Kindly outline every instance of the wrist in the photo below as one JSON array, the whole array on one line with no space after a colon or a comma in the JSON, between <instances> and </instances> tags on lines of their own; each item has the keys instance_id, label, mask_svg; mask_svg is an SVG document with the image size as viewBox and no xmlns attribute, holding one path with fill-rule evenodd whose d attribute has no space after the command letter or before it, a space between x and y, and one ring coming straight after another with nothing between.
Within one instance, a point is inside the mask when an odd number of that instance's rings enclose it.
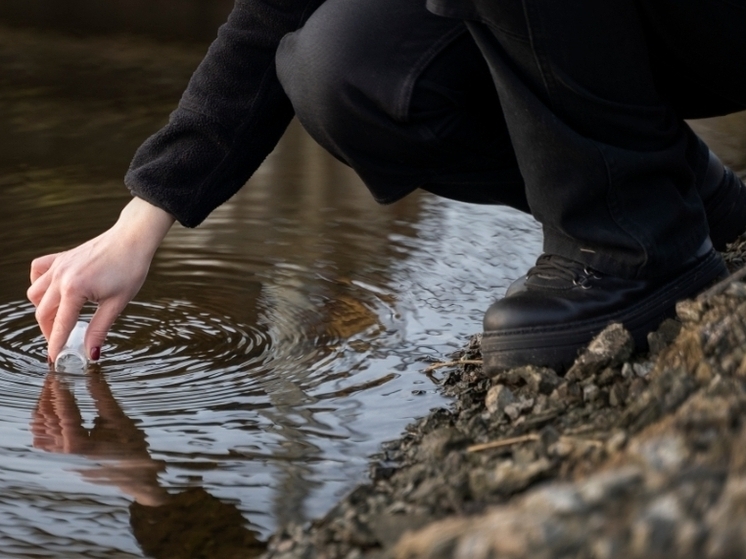
<instances>
[{"instance_id":1,"label":"wrist","mask_svg":"<svg viewBox=\"0 0 746 559\"><path fill-rule=\"evenodd\" d=\"M114 227L122 241L129 241L140 245L144 244L150 247L153 254L176 220L174 217L164 210L138 197L134 197L122 210L119 218Z\"/></svg>"}]
</instances>

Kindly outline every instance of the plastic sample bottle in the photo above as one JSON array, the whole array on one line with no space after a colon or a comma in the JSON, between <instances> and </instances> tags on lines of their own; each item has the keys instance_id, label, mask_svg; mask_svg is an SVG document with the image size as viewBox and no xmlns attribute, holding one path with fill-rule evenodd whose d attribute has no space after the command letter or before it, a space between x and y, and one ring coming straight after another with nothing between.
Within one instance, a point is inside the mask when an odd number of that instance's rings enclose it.
<instances>
[{"instance_id":1,"label":"plastic sample bottle","mask_svg":"<svg viewBox=\"0 0 746 559\"><path fill-rule=\"evenodd\" d=\"M72 330L62 350L58 355L55 361L55 370L58 372L84 372L88 363L84 341L86 331L88 326L86 322L78 321Z\"/></svg>"}]
</instances>

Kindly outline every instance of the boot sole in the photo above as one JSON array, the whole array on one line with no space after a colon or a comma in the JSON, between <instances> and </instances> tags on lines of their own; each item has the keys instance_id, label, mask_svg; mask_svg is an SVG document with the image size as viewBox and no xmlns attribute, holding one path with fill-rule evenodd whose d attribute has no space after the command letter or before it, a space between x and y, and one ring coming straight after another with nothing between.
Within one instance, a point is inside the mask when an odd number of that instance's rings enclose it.
<instances>
[{"instance_id":1,"label":"boot sole","mask_svg":"<svg viewBox=\"0 0 746 559\"><path fill-rule=\"evenodd\" d=\"M482 344L483 368L488 375L492 376L509 369L529 365L549 367L561 372L571 365L578 356L580 350L587 346L593 338L611 323L621 323L633 336L637 350L647 349L647 334L655 329L663 320L674 316L676 302L694 296L714 281L728 276L722 257L714 250L697 265L671 282L655 291L639 302L623 310L594 319L563 324L483 333Z\"/></svg>"}]
</instances>

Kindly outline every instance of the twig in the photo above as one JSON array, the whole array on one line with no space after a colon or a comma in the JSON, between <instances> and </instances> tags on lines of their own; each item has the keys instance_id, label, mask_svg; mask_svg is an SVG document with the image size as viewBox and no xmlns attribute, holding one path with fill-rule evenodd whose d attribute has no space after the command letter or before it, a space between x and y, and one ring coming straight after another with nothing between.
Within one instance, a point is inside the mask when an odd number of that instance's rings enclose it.
<instances>
[{"instance_id":1,"label":"twig","mask_svg":"<svg viewBox=\"0 0 746 559\"><path fill-rule=\"evenodd\" d=\"M441 362L435 363L427 367L424 371L424 373L429 373L437 369L445 367L453 367L453 366L469 364L474 365L482 365L484 360L472 360L464 359L462 360L456 360L445 362Z\"/></svg>"},{"instance_id":2,"label":"twig","mask_svg":"<svg viewBox=\"0 0 746 559\"><path fill-rule=\"evenodd\" d=\"M476 452L508 446L529 442L538 441L540 437L538 434L528 434L526 435L520 436L498 440L480 444L472 445L467 448L467 452Z\"/></svg>"}]
</instances>

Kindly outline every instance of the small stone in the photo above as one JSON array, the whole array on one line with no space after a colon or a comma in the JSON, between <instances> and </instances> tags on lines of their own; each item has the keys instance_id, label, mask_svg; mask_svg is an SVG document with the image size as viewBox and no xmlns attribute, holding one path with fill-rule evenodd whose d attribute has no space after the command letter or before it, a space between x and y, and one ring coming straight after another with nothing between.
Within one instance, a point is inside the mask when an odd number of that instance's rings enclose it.
<instances>
[{"instance_id":1,"label":"small stone","mask_svg":"<svg viewBox=\"0 0 746 559\"><path fill-rule=\"evenodd\" d=\"M641 363L633 363L632 367L636 376L640 378L646 378L650 373L654 367L654 363L648 361Z\"/></svg>"},{"instance_id":2,"label":"small stone","mask_svg":"<svg viewBox=\"0 0 746 559\"><path fill-rule=\"evenodd\" d=\"M547 450L547 454L554 457L561 458L566 458L572 454L576 447L569 439L564 438L560 438L559 440L549 446Z\"/></svg>"},{"instance_id":3,"label":"small stone","mask_svg":"<svg viewBox=\"0 0 746 559\"><path fill-rule=\"evenodd\" d=\"M398 469L393 465L387 464L380 462L372 463L369 469L369 475L372 480L376 481L389 479L396 471Z\"/></svg>"},{"instance_id":4,"label":"small stone","mask_svg":"<svg viewBox=\"0 0 746 559\"><path fill-rule=\"evenodd\" d=\"M507 387L503 385L498 385L490 388L485 398L485 404L487 411L491 414L497 414L501 415L505 412L505 408L510 405L515 403L517 400L512 391Z\"/></svg>"},{"instance_id":5,"label":"small stone","mask_svg":"<svg viewBox=\"0 0 746 559\"><path fill-rule=\"evenodd\" d=\"M627 388L622 384L616 384L612 386L609 392L609 402L611 406L615 407L619 407L623 406L626 400L627 396Z\"/></svg>"},{"instance_id":6,"label":"small stone","mask_svg":"<svg viewBox=\"0 0 746 559\"><path fill-rule=\"evenodd\" d=\"M732 403L723 397L708 397L698 394L686 401L677 414L677 423L681 428L702 431L713 428L719 430L724 430L732 425L737 414Z\"/></svg>"},{"instance_id":7,"label":"small stone","mask_svg":"<svg viewBox=\"0 0 746 559\"><path fill-rule=\"evenodd\" d=\"M552 467L551 462L545 458L541 458L533 463L518 465L511 461L505 461L498 464L494 471L492 479L492 485L493 491L500 494L507 495L514 493L527 487L533 482L544 476Z\"/></svg>"},{"instance_id":8,"label":"small stone","mask_svg":"<svg viewBox=\"0 0 746 559\"><path fill-rule=\"evenodd\" d=\"M527 387L532 394L549 394L561 384L563 380L553 369L528 366L519 368L515 371L521 378L525 382Z\"/></svg>"},{"instance_id":9,"label":"small stone","mask_svg":"<svg viewBox=\"0 0 746 559\"><path fill-rule=\"evenodd\" d=\"M733 297L739 298L741 299L746 298L746 284L739 282L734 282L729 284L725 290L723 294Z\"/></svg>"},{"instance_id":10,"label":"small stone","mask_svg":"<svg viewBox=\"0 0 746 559\"><path fill-rule=\"evenodd\" d=\"M469 442L462 433L456 429L451 427L444 427L426 435L419 446L418 450L418 454L425 459L442 459L452 451L461 449Z\"/></svg>"},{"instance_id":11,"label":"small stone","mask_svg":"<svg viewBox=\"0 0 746 559\"><path fill-rule=\"evenodd\" d=\"M635 374L631 363L627 362L625 362L622 367L621 372L623 378L626 379L630 379Z\"/></svg>"},{"instance_id":12,"label":"small stone","mask_svg":"<svg viewBox=\"0 0 746 559\"><path fill-rule=\"evenodd\" d=\"M550 425L543 428L540 433L540 439L542 446L546 449L560 440L561 436L560 432L555 428Z\"/></svg>"},{"instance_id":13,"label":"small stone","mask_svg":"<svg viewBox=\"0 0 746 559\"><path fill-rule=\"evenodd\" d=\"M558 387L558 388L554 390L550 396L550 399L559 400L564 404L568 404L577 401L582 400L582 391L576 382L565 382Z\"/></svg>"},{"instance_id":14,"label":"small stone","mask_svg":"<svg viewBox=\"0 0 746 559\"><path fill-rule=\"evenodd\" d=\"M646 381L641 378L635 378L630 384L628 391L627 400L632 401L638 400L645 391L647 387Z\"/></svg>"},{"instance_id":15,"label":"small stone","mask_svg":"<svg viewBox=\"0 0 746 559\"><path fill-rule=\"evenodd\" d=\"M598 377L597 382L598 386L607 386L613 383L618 377L620 373L618 370L610 367L608 367L602 371Z\"/></svg>"},{"instance_id":16,"label":"small stone","mask_svg":"<svg viewBox=\"0 0 746 559\"><path fill-rule=\"evenodd\" d=\"M521 414L523 409L520 403L516 402L508 405L504 407L504 412L511 420L515 421Z\"/></svg>"},{"instance_id":17,"label":"small stone","mask_svg":"<svg viewBox=\"0 0 746 559\"><path fill-rule=\"evenodd\" d=\"M671 319L666 319L661 324L657 330L648 334L647 338L650 354L655 355L659 354L662 350L674 341L678 335L681 329L681 324L679 321Z\"/></svg>"},{"instance_id":18,"label":"small stone","mask_svg":"<svg viewBox=\"0 0 746 559\"><path fill-rule=\"evenodd\" d=\"M699 384L704 385L708 384L714 377L714 373L712 369L709 364L703 361L698 364L695 371L695 378Z\"/></svg>"},{"instance_id":19,"label":"small stone","mask_svg":"<svg viewBox=\"0 0 746 559\"><path fill-rule=\"evenodd\" d=\"M545 411L549 408L549 400L547 396L543 394L541 394L535 399L535 403L532 410L533 414L540 414Z\"/></svg>"},{"instance_id":20,"label":"small stone","mask_svg":"<svg viewBox=\"0 0 746 559\"><path fill-rule=\"evenodd\" d=\"M634 341L630 333L620 324L611 324L595 337L586 349L567 372L566 376L567 380L580 380L596 374L607 367L618 367L631 357L634 347Z\"/></svg>"},{"instance_id":21,"label":"small stone","mask_svg":"<svg viewBox=\"0 0 746 559\"><path fill-rule=\"evenodd\" d=\"M643 477L639 468L630 466L606 472L593 476L584 483L580 489L580 495L587 504L591 506L599 506L604 504L610 500L631 492L641 484Z\"/></svg>"},{"instance_id":22,"label":"small stone","mask_svg":"<svg viewBox=\"0 0 746 559\"><path fill-rule=\"evenodd\" d=\"M286 553L292 550L295 546L295 542L291 539L285 539L276 544L275 551L282 553Z\"/></svg>"},{"instance_id":23,"label":"small stone","mask_svg":"<svg viewBox=\"0 0 746 559\"><path fill-rule=\"evenodd\" d=\"M607 452L610 454L620 451L626 444L628 439L627 434L623 431L617 431L607 440L606 445Z\"/></svg>"},{"instance_id":24,"label":"small stone","mask_svg":"<svg viewBox=\"0 0 746 559\"><path fill-rule=\"evenodd\" d=\"M677 303L676 306L676 313L679 319L684 322L698 322L704 313L704 307L701 302L694 300L685 300Z\"/></svg>"},{"instance_id":25,"label":"small stone","mask_svg":"<svg viewBox=\"0 0 746 559\"><path fill-rule=\"evenodd\" d=\"M554 484L531 492L525 498L523 504L529 511L533 509L541 514L558 514L563 515L585 513L588 508L578 492L571 484Z\"/></svg>"},{"instance_id":26,"label":"small stone","mask_svg":"<svg viewBox=\"0 0 746 559\"><path fill-rule=\"evenodd\" d=\"M675 542L676 526L684 516L681 505L675 495L665 495L653 501L643 513L638 521L633 525L631 537L633 550L641 557L657 556L672 551L672 547Z\"/></svg>"},{"instance_id":27,"label":"small stone","mask_svg":"<svg viewBox=\"0 0 746 559\"><path fill-rule=\"evenodd\" d=\"M646 467L655 472L670 472L678 470L687 458L687 453L686 444L680 436L662 436L640 441L636 441L629 446L629 451L632 455L636 455Z\"/></svg>"},{"instance_id":28,"label":"small stone","mask_svg":"<svg viewBox=\"0 0 746 559\"><path fill-rule=\"evenodd\" d=\"M594 384L591 384L583 387L583 400L586 402L592 402L600 397L600 390L598 386Z\"/></svg>"}]
</instances>

